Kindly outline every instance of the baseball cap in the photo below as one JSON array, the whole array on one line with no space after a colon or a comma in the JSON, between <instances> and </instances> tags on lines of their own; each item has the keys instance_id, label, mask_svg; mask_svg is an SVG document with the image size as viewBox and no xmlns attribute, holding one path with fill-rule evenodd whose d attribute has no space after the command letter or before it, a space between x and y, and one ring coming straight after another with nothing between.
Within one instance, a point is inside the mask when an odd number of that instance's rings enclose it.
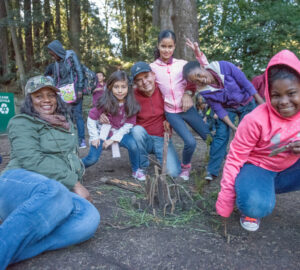
<instances>
[{"instance_id":1,"label":"baseball cap","mask_svg":"<svg viewBox=\"0 0 300 270\"><path fill-rule=\"evenodd\" d=\"M52 78L48 76L39 75L34 77L33 77L28 80L25 87L25 93L27 94L31 94L41 89L42 88L47 87L52 89L57 92L59 92L59 89L54 86L54 83Z\"/></svg>"},{"instance_id":2,"label":"baseball cap","mask_svg":"<svg viewBox=\"0 0 300 270\"><path fill-rule=\"evenodd\" d=\"M139 74L143 72L148 72L152 71L150 65L145 62L144 62L141 61L136 63L132 66L131 71L131 76L133 80L138 74Z\"/></svg>"}]
</instances>

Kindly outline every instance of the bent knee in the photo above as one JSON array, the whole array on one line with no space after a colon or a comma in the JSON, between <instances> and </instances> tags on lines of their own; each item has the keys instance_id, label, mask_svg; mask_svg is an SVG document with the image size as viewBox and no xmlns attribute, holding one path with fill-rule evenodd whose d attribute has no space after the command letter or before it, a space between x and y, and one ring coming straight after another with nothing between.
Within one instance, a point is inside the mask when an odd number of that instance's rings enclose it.
<instances>
[{"instance_id":1,"label":"bent knee","mask_svg":"<svg viewBox=\"0 0 300 270\"><path fill-rule=\"evenodd\" d=\"M251 191L245 196L244 196L243 200L237 198L237 205L240 211L247 216L255 218L261 218L271 214L275 206L275 196L269 197L264 196L260 193L256 191Z\"/></svg>"},{"instance_id":2,"label":"bent knee","mask_svg":"<svg viewBox=\"0 0 300 270\"><path fill-rule=\"evenodd\" d=\"M131 130L131 132L135 139L137 139L142 137L146 134L146 130L141 126L138 125L134 126Z\"/></svg>"}]
</instances>

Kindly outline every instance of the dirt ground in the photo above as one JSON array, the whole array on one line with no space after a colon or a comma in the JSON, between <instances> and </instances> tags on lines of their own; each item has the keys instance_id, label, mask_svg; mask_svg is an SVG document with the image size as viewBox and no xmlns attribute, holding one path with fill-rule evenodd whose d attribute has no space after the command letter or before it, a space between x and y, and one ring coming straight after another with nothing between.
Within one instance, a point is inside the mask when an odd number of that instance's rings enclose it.
<instances>
[{"instance_id":1,"label":"dirt ground","mask_svg":"<svg viewBox=\"0 0 300 270\"><path fill-rule=\"evenodd\" d=\"M252 233L243 230L239 224L239 216L236 211L227 221L227 235L225 236L224 225L220 217L215 214L214 205L219 187L219 178L209 185L202 181L200 175L204 172L206 144L198 138L197 148L193 158L193 173L190 181L181 184L192 194L195 201L202 200L201 209L197 208L197 203L190 202L186 205L177 207L174 215L167 214L165 218L158 211L155 215L148 209L144 210L131 203L137 197L138 201L142 200L143 196L115 187L103 184L99 180L103 178L135 181L130 177L131 171L126 151L121 149L122 159L111 159L111 151L104 151L97 164L87 169L84 178L84 184L91 192L94 202L101 215L101 223L94 237L87 242L64 249L45 253L31 259L8 267L9 270L16 270L79 269L107 269L111 270L156 269L164 270L175 269L284 269L300 269L300 192L296 192L277 196L277 204L272 214L263 219L259 231ZM4 159L4 164L0 165L1 171L9 160L9 146L7 137L3 134L0 138L0 152ZM174 139L178 152L182 152L182 141L175 135ZM89 149L80 150L80 156L85 156ZM153 173L152 165L149 173Z\"/></svg>"}]
</instances>

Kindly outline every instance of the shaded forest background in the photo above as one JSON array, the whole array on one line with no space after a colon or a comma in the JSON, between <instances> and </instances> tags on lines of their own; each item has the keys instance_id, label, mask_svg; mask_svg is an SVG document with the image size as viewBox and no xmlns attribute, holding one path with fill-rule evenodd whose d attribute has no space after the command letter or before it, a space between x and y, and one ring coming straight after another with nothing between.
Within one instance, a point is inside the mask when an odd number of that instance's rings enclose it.
<instances>
[{"instance_id":1,"label":"shaded forest background","mask_svg":"<svg viewBox=\"0 0 300 270\"><path fill-rule=\"evenodd\" d=\"M299 56L300 52L300 1L292 0L221 0L105 0L92 1L86 0L0 0L0 91L13 91L17 93L22 93L22 86L28 77L44 72L47 65L53 61L48 54L47 46L52 40L57 39L61 41L66 49L72 49L76 51L82 62L96 72L101 70L108 74L118 68L128 69L137 60L152 61L159 31L168 28L174 30L178 38L176 56L188 60L192 59L191 51L184 46L184 36L189 37L198 42L210 61L215 60L226 60L242 64L244 72L250 78L261 73L265 68L270 58L281 49L290 49ZM99 3L101 9L99 14Z\"/></svg>"}]
</instances>

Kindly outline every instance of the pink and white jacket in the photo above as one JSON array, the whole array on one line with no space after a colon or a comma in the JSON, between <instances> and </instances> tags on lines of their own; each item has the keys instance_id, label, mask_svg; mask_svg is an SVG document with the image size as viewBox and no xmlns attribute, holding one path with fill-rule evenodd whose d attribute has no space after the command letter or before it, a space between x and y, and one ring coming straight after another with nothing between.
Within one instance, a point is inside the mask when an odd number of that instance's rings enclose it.
<instances>
[{"instance_id":1,"label":"pink and white jacket","mask_svg":"<svg viewBox=\"0 0 300 270\"><path fill-rule=\"evenodd\" d=\"M156 82L163 96L164 100L164 108L166 112L174 113L178 113L182 112L182 104L181 100L185 90L189 90L187 82L183 78L182 73L183 67L187 62L187 61L180 59L171 58L168 63L163 62L161 59L157 59L149 65L156 76ZM200 58L197 58L201 65L205 66L209 64L208 63L206 56L202 53Z\"/></svg>"},{"instance_id":2,"label":"pink and white jacket","mask_svg":"<svg viewBox=\"0 0 300 270\"><path fill-rule=\"evenodd\" d=\"M234 208L236 196L235 189L235 180L241 168L247 162L268 170L278 172L282 171L293 165L300 157L289 151L283 152L271 157L269 155L273 150L287 144L292 141L300 140L300 112L293 116L288 118L282 117L271 105L270 100L268 80L268 71L271 66L281 64L286 65L294 69L300 74L300 62L296 55L287 50L283 50L274 56L270 61L266 70L265 75L266 86L265 91L266 103L259 106L250 113L246 115L239 125L234 138L230 146L230 150L227 156L223 171L221 182L221 187L216 204L216 209L219 214L224 217L229 217Z\"/></svg>"}]
</instances>

